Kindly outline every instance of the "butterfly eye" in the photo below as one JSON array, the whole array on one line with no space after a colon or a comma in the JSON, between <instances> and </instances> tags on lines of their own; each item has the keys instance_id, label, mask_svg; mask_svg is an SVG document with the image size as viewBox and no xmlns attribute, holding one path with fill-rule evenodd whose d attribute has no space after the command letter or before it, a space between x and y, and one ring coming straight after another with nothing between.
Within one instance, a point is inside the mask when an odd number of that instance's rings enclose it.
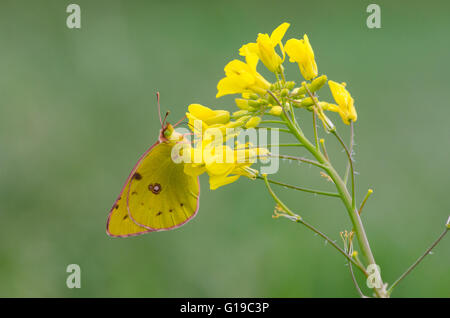
<instances>
[{"instance_id":1,"label":"butterfly eye","mask_svg":"<svg viewBox=\"0 0 450 318\"><path fill-rule=\"evenodd\" d=\"M166 129L164 132L164 136L167 138L169 138L172 134L173 130Z\"/></svg>"}]
</instances>

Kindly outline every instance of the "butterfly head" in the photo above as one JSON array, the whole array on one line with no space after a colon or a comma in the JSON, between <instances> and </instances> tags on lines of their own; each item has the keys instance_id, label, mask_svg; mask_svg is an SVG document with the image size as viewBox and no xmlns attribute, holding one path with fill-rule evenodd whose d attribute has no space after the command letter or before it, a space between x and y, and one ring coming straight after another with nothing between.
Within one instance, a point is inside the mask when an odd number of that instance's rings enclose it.
<instances>
[{"instance_id":1,"label":"butterfly head","mask_svg":"<svg viewBox=\"0 0 450 318\"><path fill-rule=\"evenodd\" d=\"M160 134L159 138L160 142L167 142L165 143L172 142L177 142L183 140L183 135L175 131L174 127L170 124L168 123L164 125L164 127L160 130Z\"/></svg>"}]
</instances>

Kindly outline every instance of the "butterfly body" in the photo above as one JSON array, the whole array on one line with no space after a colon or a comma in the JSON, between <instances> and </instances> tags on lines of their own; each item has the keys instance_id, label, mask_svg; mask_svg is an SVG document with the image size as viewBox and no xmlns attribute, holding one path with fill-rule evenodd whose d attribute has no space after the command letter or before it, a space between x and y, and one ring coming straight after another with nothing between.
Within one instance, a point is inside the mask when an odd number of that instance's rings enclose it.
<instances>
[{"instance_id":1,"label":"butterfly body","mask_svg":"<svg viewBox=\"0 0 450 318\"><path fill-rule=\"evenodd\" d=\"M193 218L198 211L200 190L198 177L194 177L184 174L184 164L174 162L171 155L173 147L179 142L183 142L183 136L176 133L171 125L168 124L160 130L158 141L145 152L132 170L125 183L109 214L107 224L107 234L114 237L123 237L134 236L150 232L175 229L181 226Z\"/></svg>"}]
</instances>

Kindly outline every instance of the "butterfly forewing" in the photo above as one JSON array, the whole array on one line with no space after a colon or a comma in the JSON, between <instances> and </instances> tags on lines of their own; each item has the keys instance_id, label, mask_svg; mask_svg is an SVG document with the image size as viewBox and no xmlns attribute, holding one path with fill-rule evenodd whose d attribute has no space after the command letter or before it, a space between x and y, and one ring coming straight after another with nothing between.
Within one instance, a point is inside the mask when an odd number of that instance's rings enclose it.
<instances>
[{"instance_id":1,"label":"butterfly forewing","mask_svg":"<svg viewBox=\"0 0 450 318\"><path fill-rule=\"evenodd\" d=\"M182 225L194 217L198 209L199 191L199 185L198 178L189 176L184 173L184 165L174 163L171 158L173 144L162 142L154 145L144 154L135 166L110 213L108 220L107 233L112 236L129 236L141 234L153 231L170 230Z\"/></svg>"},{"instance_id":2,"label":"butterfly forewing","mask_svg":"<svg viewBox=\"0 0 450 318\"><path fill-rule=\"evenodd\" d=\"M173 145L166 143L161 143L153 149L138 167L130 182L130 186L128 192L128 203L129 213L132 219L139 225L152 230L166 230L175 228L185 223L193 217L197 211L198 206L199 188L198 179L185 174L183 164L177 164L172 161L171 156Z\"/></svg>"}]
</instances>

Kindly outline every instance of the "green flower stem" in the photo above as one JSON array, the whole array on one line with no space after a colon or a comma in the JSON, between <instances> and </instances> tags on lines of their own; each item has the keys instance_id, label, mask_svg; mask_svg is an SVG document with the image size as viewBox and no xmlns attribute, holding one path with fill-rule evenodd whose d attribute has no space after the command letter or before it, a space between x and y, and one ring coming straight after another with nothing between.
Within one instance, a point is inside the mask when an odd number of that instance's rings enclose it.
<instances>
[{"instance_id":1,"label":"green flower stem","mask_svg":"<svg viewBox=\"0 0 450 318\"><path fill-rule=\"evenodd\" d=\"M273 130L275 129L281 132L291 133L291 131L287 129L280 128L268 127L255 127L255 129L264 129Z\"/></svg>"},{"instance_id":2,"label":"green flower stem","mask_svg":"<svg viewBox=\"0 0 450 318\"><path fill-rule=\"evenodd\" d=\"M365 296L361 290L357 280L356 279L356 278L353 271L352 263L348 262L348 265L352 280L357 291L361 298L367 298L369 297ZM346 251L351 257L352 253L352 240L350 237L348 241L348 246Z\"/></svg>"},{"instance_id":3,"label":"green flower stem","mask_svg":"<svg viewBox=\"0 0 450 318\"><path fill-rule=\"evenodd\" d=\"M317 130L316 113L315 108L312 113L313 121L313 125L314 135L315 139L316 149L319 150L319 139Z\"/></svg>"},{"instance_id":4,"label":"green flower stem","mask_svg":"<svg viewBox=\"0 0 450 318\"><path fill-rule=\"evenodd\" d=\"M362 204L361 204L359 209L358 210L358 214L361 215L361 214L366 202L373 192L373 190L371 189L369 189L366 195L363 200Z\"/></svg>"},{"instance_id":5,"label":"green flower stem","mask_svg":"<svg viewBox=\"0 0 450 318\"><path fill-rule=\"evenodd\" d=\"M336 131L335 130L332 132L339 141L346 153L348 158L348 162L350 167L352 182L352 195L351 199L353 211L356 207L355 192L355 182L354 175L353 160L349 151L342 139ZM344 184L346 187L346 183L344 180Z\"/></svg>"},{"instance_id":6,"label":"green flower stem","mask_svg":"<svg viewBox=\"0 0 450 318\"><path fill-rule=\"evenodd\" d=\"M341 253L350 262L360 269L365 276L368 277L368 273L362 265L358 263L341 248L332 240L327 236L313 226L306 222L298 215L292 212L278 197L271 188L268 181L267 177L264 173L263 178L267 188L274 200L283 210L286 213L291 217L290 219L305 226L309 229L323 238Z\"/></svg>"},{"instance_id":7,"label":"green flower stem","mask_svg":"<svg viewBox=\"0 0 450 318\"><path fill-rule=\"evenodd\" d=\"M268 123L281 124L285 125L286 123L284 121L272 120L263 120L259 123Z\"/></svg>"},{"instance_id":8,"label":"green flower stem","mask_svg":"<svg viewBox=\"0 0 450 318\"><path fill-rule=\"evenodd\" d=\"M350 121L350 147L349 145L350 154L353 154L354 138L354 122L352 121ZM347 184L349 174L350 170L350 163L347 164L345 175L344 178L344 183Z\"/></svg>"},{"instance_id":9,"label":"green flower stem","mask_svg":"<svg viewBox=\"0 0 450 318\"><path fill-rule=\"evenodd\" d=\"M333 197L339 197L341 196L337 193L323 191L305 188L291 185L283 183L269 179L267 179L269 183L275 184L278 185L292 189L305 192L321 195ZM264 178L260 176L255 177L258 179L264 180Z\"/></svg>"},{"instance_id":10,"label":"green flower stem","mask_svg":"<svg viewBox=\"0 0 450 318\"><path fill-rule=\"evenodd\" d=\"M375 260L370 247L365 230L359 215L352 205L352 199L345 184L335 169L322 153L305 137L295 120L291 122L283 113L282 117L286 122L292 133L318 161L321 164L333 181L337 189L346 208L356 234L360 248L368 264L376 264ZM384 285L381 281L383 288L376 288L375 291L378 297L388 297L384 289ZM295 116L293 116L294 120Z\"/></svg>"},{"instance_id":11,"label":"green flower stem","mask_svg":"<svg viewBox=\"0 0 450 318\"><path fill-rule=\"evenodd\" d=\"M267 156L275 157L279 158L284 159L294 160L310 164L318 167L323 169L327 168L322 164L320 163L306 158L293 156L287 155L280 155L270 154ZM259 157L263 157L265 156L261 156Z\"/></svg>"},{"instance_id":12,"label":"green flower stem","mask_svg":"<svg viewBox=\"0 0 450 318\"><path fill-rule=\"evenodd\" d=\"M303 147L303 145L298 143L289 143L291 144L287 143L289 144L268 144L264 146L267 147Z\"/></svg>"},{"instance_id":13,"label":"green flower stem","mask_svg":"<svg viewBox=\"0 0 450 318\"><path fill-rule=\"evenodd\" d=\"M399 282L403 280L427 255L429 255L433 248L442 240L449 230L450 228L446 227L442 234L441 234L425 252L425 253L418 258L398 279L391 285L387 292L389 296L390 295L395 287L397 286Z\"/></svg>"},{"instance_id":14,"label":"green flower stem","mask_svg":"<svg viewBox=\"0 0 450 318\"><path fill-rule=\"evenodd\" d=\"M320 139L320 143L322 147L323 152L326 159L329 161L328 153L327 152L324 139Z\"/></svg>"}]
</instances>

